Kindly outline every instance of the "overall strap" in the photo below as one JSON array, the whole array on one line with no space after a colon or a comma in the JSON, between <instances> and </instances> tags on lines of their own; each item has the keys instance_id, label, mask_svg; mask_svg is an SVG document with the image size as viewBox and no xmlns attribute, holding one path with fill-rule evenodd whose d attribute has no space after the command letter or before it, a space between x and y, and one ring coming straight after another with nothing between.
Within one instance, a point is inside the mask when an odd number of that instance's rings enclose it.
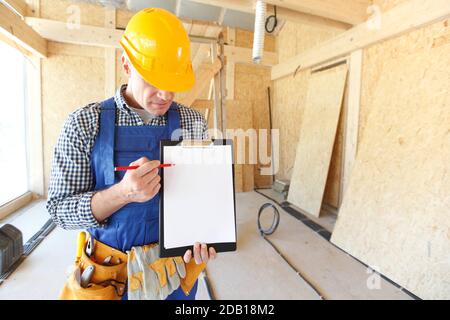
<instances>
[{"instance_id":1,"label":"overall strap","mask_svg":"<svg viewBox=\"0 0 450 320\"><path fill-rule=\"evenodd\" d=\"M173 102L172 103L169 110L168 111L168 128L171 140L180 140L182 137L182 133L180 121L179 107L178 107L177 103Z\"/></svg>"},{"instance_id":2,"label":"overall strap","mask_svg":"<svg viewBox=\"0 0 450 320\"><path fill-rule=\"evenodd\" d=\"M100 122L99 138L100 145L99 143L101 154L102 160L100 165L105 178L105 185L110 185L114 184L115 180L114 171L114 153L115 131L116 106L114 98L111 98L106 100L101 103Z\"/></svg>"}]
</instances>

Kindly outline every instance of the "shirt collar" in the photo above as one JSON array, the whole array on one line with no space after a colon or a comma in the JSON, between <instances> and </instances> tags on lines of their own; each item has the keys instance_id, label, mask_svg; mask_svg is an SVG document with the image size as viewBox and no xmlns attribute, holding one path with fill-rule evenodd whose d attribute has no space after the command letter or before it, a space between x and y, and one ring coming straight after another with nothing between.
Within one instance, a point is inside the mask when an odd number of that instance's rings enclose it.
<instances>
[{"instance_id":1,"label":"shirt collar","mask_svg":"<svg viewBox=\"0 0 450 320\"><path fill-rule=\"evenodd\" d=\"M133 110L131 108L126 102L125 98L124 97L124 92L127 88L127 84L123 84L116 92L114 98L117 106L120 110L124 111L131 116L132 115L136 116L140 119L142 118ZM159 120L166 119L167 113L164 115L153 118L153 120Z\"/></svg>"}]
</instances>

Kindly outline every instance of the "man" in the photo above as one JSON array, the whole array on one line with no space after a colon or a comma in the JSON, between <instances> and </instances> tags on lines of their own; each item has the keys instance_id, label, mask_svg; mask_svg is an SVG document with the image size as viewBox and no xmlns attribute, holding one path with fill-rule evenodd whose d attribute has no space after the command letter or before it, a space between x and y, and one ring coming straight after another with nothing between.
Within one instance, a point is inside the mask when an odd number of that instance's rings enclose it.
<instances>
[{"instance_id":1,"label":"man","mask_svg":"<svg viewBox=\"0 0 450 320\"><path fill-rule=\"evenodd\" d=\"M180 21L173 14L161 9L145 9L136 14L129 22L120 43L124 51L122 58L123 69L129 79L127 85L122 86L112 98L101 103L90 104L70 114L64 125L55 148L47 208L54 222L64 229L75 229L88 228L89 233L98 241L123 252L129 251L132 247L143 246L158 242L158 222L160 179L158 174L159 140L179 137L180 128L184 139L207 139L207 123L201 114L189 108L179 105L173 101L174 92L190 90L195 82L191 64L189 39ZM216 257L216 252L204 244L195 243L193 253L188 249L183 258L187 264L193 257L198 265ZM124 173L114 173L114 166L140 166ZM169 298L182 299L186 297L177 290ZM187 299L195 298L196 285Z\"/></svg>"}]
</instances>

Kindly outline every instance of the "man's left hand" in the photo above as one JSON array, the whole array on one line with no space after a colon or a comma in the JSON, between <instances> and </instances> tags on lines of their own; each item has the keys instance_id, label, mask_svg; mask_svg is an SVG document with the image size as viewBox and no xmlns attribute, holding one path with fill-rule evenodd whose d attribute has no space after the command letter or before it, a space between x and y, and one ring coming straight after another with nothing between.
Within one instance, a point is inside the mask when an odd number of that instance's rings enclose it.
<instances>
[{"instance_id":1,"label":"man's left hand","mask_svg":"<svg viewBox=\"0 0 450 320\"><path fill-rule=\"evenodd\" d=\"M210 247L208 251L208 249L207 245L203 243L203 244L196 242L194 245L194 253L192 256L192 251L191 250L187 250L183 258L185 262L185 263L189 263L193 256L194 257L196 264L207 263L210 261L208 260L214 260L217 256L217 254L214 248Z\"/></svg>"}]
</instances>

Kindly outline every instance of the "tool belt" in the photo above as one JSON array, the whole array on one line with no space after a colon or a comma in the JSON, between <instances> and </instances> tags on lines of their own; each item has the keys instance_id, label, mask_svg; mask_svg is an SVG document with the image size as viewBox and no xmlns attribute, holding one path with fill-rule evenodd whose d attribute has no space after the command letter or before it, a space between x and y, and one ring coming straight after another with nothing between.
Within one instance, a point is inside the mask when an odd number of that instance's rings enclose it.
<instances>
[{"instance_id":1,"label":"tool belt","mask_svg":"<svg viewBox=\"0 0 450 320\"><path fill-rule=\"evenodd\" d=\"M59 300L120 300L127 290L128 275L127 268L128 255L97 240L92 243L86 242L81 253L81 257L76 261L72 270L59 295ZM186 297L195 284L200 274L206 267L204 263L197 265L193 258L189 263L185 264L186 272L186 276L180 280L180 285ZM86 249L89 245L93 245L92 256L86 255ZM159 260L164 260L168 258L163 258ZM160 265L164 265L163 261Z\"/></svg>"}]
</instances>

